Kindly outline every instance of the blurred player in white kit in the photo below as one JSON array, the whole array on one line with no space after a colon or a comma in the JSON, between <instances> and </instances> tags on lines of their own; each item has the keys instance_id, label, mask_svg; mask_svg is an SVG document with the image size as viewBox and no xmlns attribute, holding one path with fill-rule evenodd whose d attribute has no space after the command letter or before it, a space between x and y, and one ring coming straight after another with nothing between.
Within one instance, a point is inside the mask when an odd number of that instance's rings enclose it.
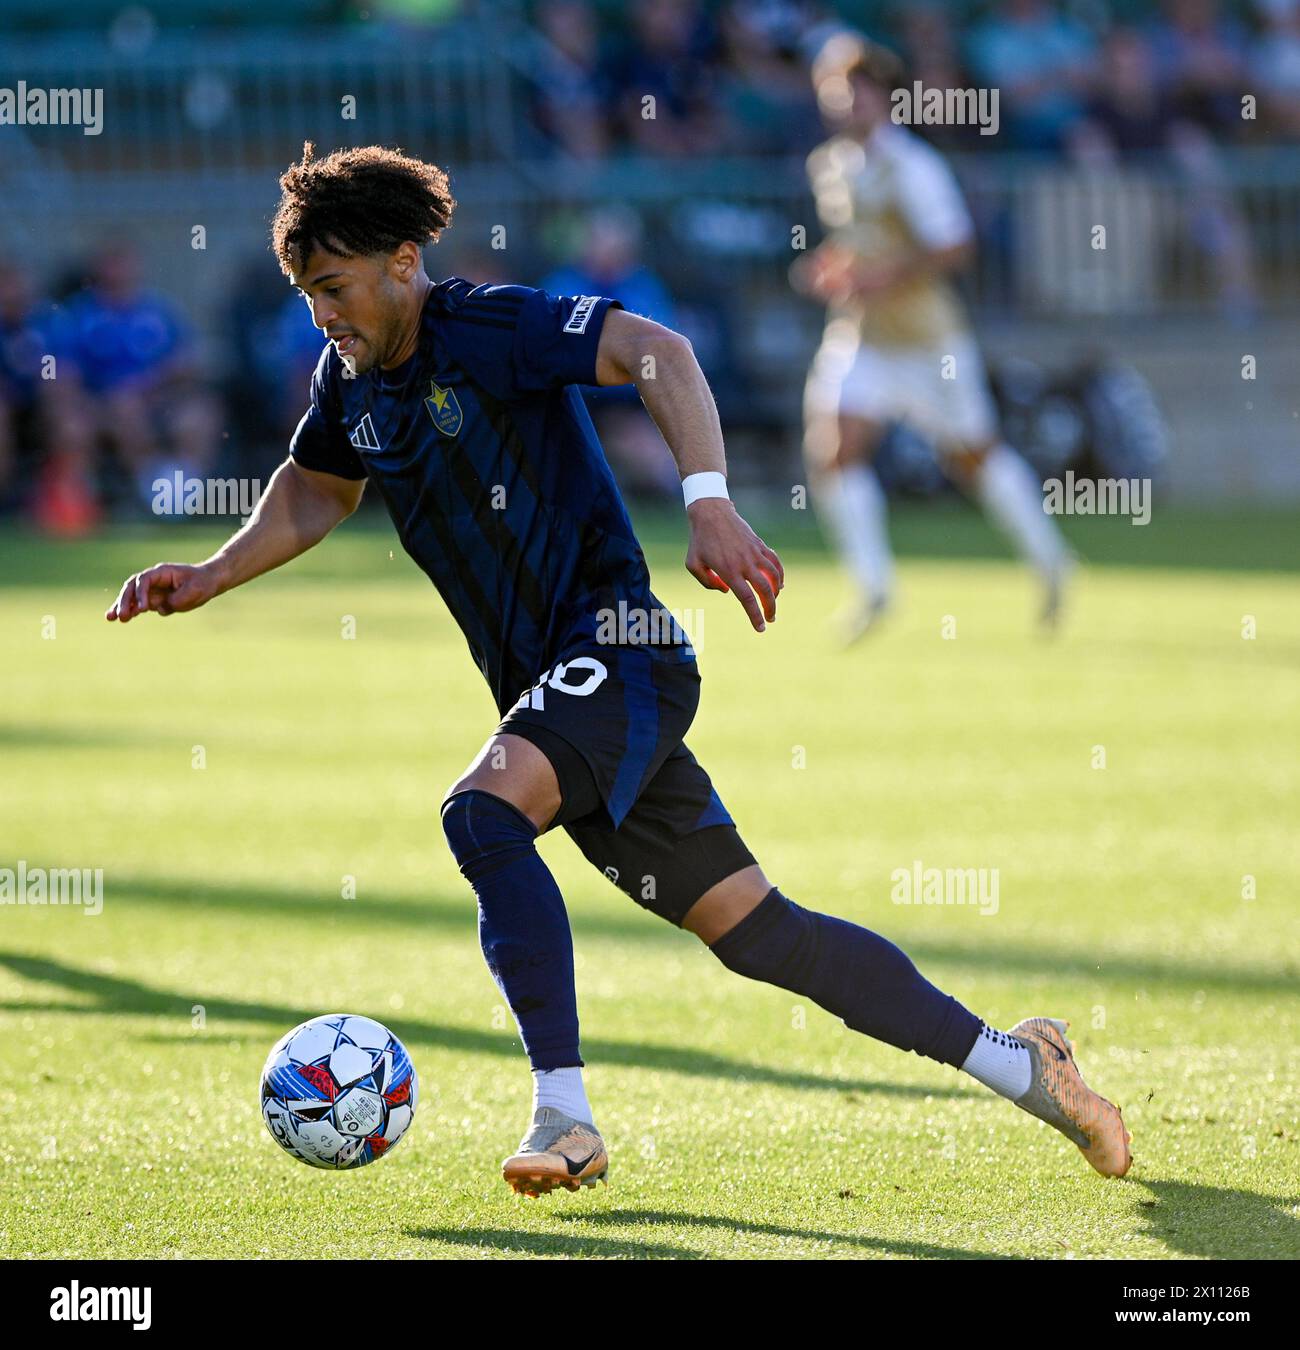
<instances>
[{"instance_id":1,"label":"blurred player in white kit","mask_svg":"<svg viewBox=\"0 0 1300 1350\"><path fill-rule=\"evenodd\" d=\"M826 239L790 270L794 286L827 304L827 328L808 377L804 398L805 455L817 504L860 591L846 622L849 641L865 633L892 600L894 581L884 494L871 461L890 423L904 420L935 444L945 472L977 501L1039 575L1044 589L1042 620L1055 623L1073 558L1053 519L1044 512L1040 480L1025 461L1002 440L981 356L950 277L971 261L974 226L953 174L935 148L891 118L891 90L901 84L902 66L891 52L851 34L839 34L823 45L811 72L821 112L834 134L808 156L808 174Z\"/></svg>"}]
</instances>

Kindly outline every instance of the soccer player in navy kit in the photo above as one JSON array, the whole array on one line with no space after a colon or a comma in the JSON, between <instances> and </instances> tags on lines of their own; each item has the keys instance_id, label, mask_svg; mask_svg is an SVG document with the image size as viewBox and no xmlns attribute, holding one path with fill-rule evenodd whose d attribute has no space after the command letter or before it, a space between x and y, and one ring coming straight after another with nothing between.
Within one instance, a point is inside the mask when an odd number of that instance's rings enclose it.
<instances>
[{"instance_id":1,"label":"soccer player in navy kit","mask_svg":"<svg viewBox=\"0 0 1300 1350\"><path fill-rule=\"evenodd\" d=\"M722 435L711 393L686 339L601 297L556 297L532 288L429 280L422 252L449 225L454 205L442 170L380 146L340 151L317 160L310 145L285 175L271 239L278 258L329 339L312 381L310 405L252 518L214 557L197 566L161 563L127 579L107 619L187 611L305 552L356 509L367 481L380 493L406 550L439 590L491 689L501 721L441 807L446 841L477 897L483 955L516 1020L534 1075L534 1120L502 1174L518 1193L591 1185L605 1176L609 1160L583 1086L570 931L562 896L534 846L537 834L561 825L591 862L640 905L697 935L729 969L809 997L859 1032L960 1068L1068 1136L1102 1175L1124 1175L1131 1158L1119 1109L1085 1086L1060 1020L1035 1017L1001 1033L925 980L902 950L868 929L797 906L763 875L705 772L683 742L700 698L695 652L650 589L646 563L576 386L635 383L681 471L691 537L685 566L704 586L735 593L758 633L774 618L784 569L726 498Z\"/></svg>"}]
</instances>

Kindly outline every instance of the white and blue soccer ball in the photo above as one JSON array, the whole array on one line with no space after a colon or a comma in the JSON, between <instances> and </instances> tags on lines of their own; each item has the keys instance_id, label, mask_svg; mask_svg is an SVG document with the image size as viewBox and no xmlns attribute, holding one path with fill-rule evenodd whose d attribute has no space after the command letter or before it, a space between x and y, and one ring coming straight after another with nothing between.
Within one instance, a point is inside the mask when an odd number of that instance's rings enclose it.
<instances>
[{"instance_id":1,"label":"white and blue soccer ball","mask_svg":"<svg viewBox=\"0 0 1300 1350\"><path fill-rule=\"evenodd\" d=\"M311 1166L334 1169L359 1168L385 1155L408 1130L417 1104L419 1080L404 1045L384 1025L363 1016L334 1013L307 1020L286 1034L271 1050L261 1076L261 1103L263 1118L271 1134L288 1153Z\"/></svg>"}]
</instances>

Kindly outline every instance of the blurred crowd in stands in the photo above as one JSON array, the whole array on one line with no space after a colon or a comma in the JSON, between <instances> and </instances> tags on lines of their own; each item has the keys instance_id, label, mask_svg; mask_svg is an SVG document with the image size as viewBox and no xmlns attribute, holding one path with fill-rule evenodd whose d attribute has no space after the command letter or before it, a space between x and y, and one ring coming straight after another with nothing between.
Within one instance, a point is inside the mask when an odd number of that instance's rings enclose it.
<instances>
[{"instance_id":1,"label":"blurred crowd in stands","mask_svg":"<svg viewBox=\"0 0 1300 1350\"><path fill-rule=\"evenodd\" d=\"M936 88L998 88L1003 128L996 138L980 137L972 127L930 128L939 144L953 148L1034 150L1062 154L1105 146L1118 154L1165 148L1183 123L1230 144L1300 136L1300 0L1253 0L1232 6L1216 0L1115 0L1074 6L1045 0L998 0L980 6L909 0L884 10L883 22L863 24L869 37L892 46L905 59L911 78ZM719 153L803 152L818 128L806 76L809 58L832 29L855 20L855 6L806 0L662 0L615 9L586 0L540 0L531 15L547 46L538 72L537 121L556 144L575 157L597 157L626 148L667 156ZM1242 94L1256 97L1255 117L1243 117ZM645 96L655 98L654 117L643 116Z\"/></svg>"},{"instance_id":2,"label":"blurred crowd in stands","mask_svg":"<svg viewBox=\"0 0 1300 1350\"><path fill-rule=\"evenodd\" d=\"M252 258L213 327L231 336L207 364L178 304L148 287L141 258L122 238L41 290L18 262L0 264L0 515L23 512L51 530L79 531L103 516L145 512L159 476L270 472L300 417L323 339L266 254ZM969 6L909 0L862 27L905 57L909 77L928 87L992 87L1000 90L1001 132L984 138L975 127L931 126L917 129L948 151L1018 150L1088 165L1153 154L1195 183L1214 185L1216 159L1230 148L1300 137L1300 0L1245 0L1235 7L1212 0L1099 0L1078 8L1043 0L1000 0ZM854 6L805 0L663 0L619 6L582 0L541 0L525 8L535 36L534 116L539 152L591 159L633 152L670 158L739 152L804 155L822 136L808 79L809 57L831 31L854 19ZM476 281L520 280L563 293L615 293L628 307L690 333L714 386L727 418L757 415L723 331L726 321L689 314L689 296L671 267L658 276L644 259L641 221L627 208L591 213L535 275L495 276L492 258L458 255L453 270ZM631 491L672 492L676 475L633 390L590 392L594 415ZM1225 295L1248 308L1250 262L1246 231L1230 202L1203 189L1201 217ZM373 6L375 18L410 26L449 20L473 5L402 0ZM1256 99L1255 116L1242 116L1244 95ZM655 116L643 117L646 97L655 99Z\"/></svg>"},{"instance_id":3,"label":"blurred crowd in stands","mask_svg":"<svg viewBox=\"0 0 1300 1350\"><path fill-rule=\"evenodd\" d=\"M197 338L176 303L143 283L141 257L128 239L107 240L83 269L74 269L40 295L25 268L0 260L0 516L23 514L51 532L76 534L94 526L107 514L127 520L150 513L160 481L230 475L270 477L306 407L310 379L325 342L302 299L263 256L252 259L234 287L221 327L229 339L224 371L216 372L200 360ZM635 212L613 208L591 214L579 229L571 261L535 281L557 294L617 294L630 309L675 327L679 316L665 284L640 260L641 226ZM597 424L618 450L628 490L655 495L677 489L676 473L633 387L588 391ZM487 256L463 250L455 259L455 271L476 281L499 281Z\"/></svg>"},{"instance_id":4,"label":"blurred crowd in stands","mask_svg":"<svg viewBox=\"0 0 1300 1350\"><path fill-rule=\"evenodd\" d=\"M28 272L12 262L0 262L0 513L22 510L52 532L77 533L95 524L101 514L105 484L113 484L126 500L147 504L157 474L179 468L200 475L214 464L222 433L223 410L216 392L197 361L192 336L176 305L142 285L139 257L128 242L105 242L83 276L78 270L59 280L48 295L36 296Z\"/></svg>"}]
</instances>

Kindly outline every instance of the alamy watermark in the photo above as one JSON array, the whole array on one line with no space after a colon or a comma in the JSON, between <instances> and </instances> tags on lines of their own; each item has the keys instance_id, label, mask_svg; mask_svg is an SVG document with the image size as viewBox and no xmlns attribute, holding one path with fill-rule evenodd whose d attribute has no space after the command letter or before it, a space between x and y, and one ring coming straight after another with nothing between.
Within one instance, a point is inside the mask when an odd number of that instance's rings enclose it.
<instances>
[{"instance_id":1,"label":"alamy watermark","mask_svg":"<svg viewBox=\"0 0 1300 1350\"><path fill-rule=\"evenodd\" d=\"M250 516L262 494L260 479L232 478L202 478L186 476L182 470L177 469L170 476L153 479L151 509L155 515L174 516L181 515Z\"/></svg>"},{"instance_id":2,"label":"alamy watermark","mask_svg":"<svg viewBox=\"0 0 1300 1350\"><path fill-rule=\"evenodd\" d=\"M596 641L599 645L630 646L661 646L688 645L697 653L702 650L705 612L701 609L675 610L662 606L650 609L630 605L620 599L616 608L602 608L595 614L598 622Z\"/></svg>"},{"instance_id":3,"label":"alamy watermark","mask_svg":"<svg viewBox=\"0 0 1300 1350\"><path fill-rule=\"evenodd\" d=\"M1068 470L1063 480L1059 478L1047 479L1043 485L1044 500L1043 509L1048 515L1130 515L1132 525L1147 525L1151 518L1151 480L1147 478L1127 479L1076 477L1073 470Z\"/></svg>"},{"instance_id":4,"label":"alamy watermark","mask_svg":"<svg viewBox=\"0 0 1300 1350\"><path fill-rule=\"evenodd\" d=\"M891 873L891 898L894 904L935 905L969 905L978 907L980 915L989 916L998 913L1000 883L999 868L947 868L925 867L921 860L915 860L910 868L896 868Z\"/></svg>"},{"instance_id":5,"label":"alamy watermark","mask_svg":"<svg viewBox=\"0 0 1300 1350\"><path fill-rule=\"evenodd\" d=\"M0 125L35 126L81 126L84 135L99 135L103 128L103 88L30 88L25 80L19 80L16 87L0 87Z\"/></svg>"},{"instance_id":6,"label":"alamy watermark","mask_svg":"<svg viewBox=\"0 0 1300 1350\"><path fill-rule=\"evenodd\" d=\"M19 859L16 868L0 867L0 905L80 905L87 916L99 916L103 907L103 868L29 868L24 860Z\"/></svg>"},{"instance_id":7,"label":"alamy watermark","mask_svg":"<svg viewBox=\"0 0 1300 1350\"><path fill-rule=\"evenodd\" d=\"M57 1286L50 1290L50 1319L54 1321L74 1321L93 1322L106 1321L129 1322L134 1330L149 1330L152 1324L151 1310L152 1290L150 1286L84 1286L74 1279L68 1286Z\"/></svg>"},{"instance_id":8,"label":"alamy watermark","mask_svg":"<svg viewBox=\"0 0 1300 1350\"><path fill-rule=\"evenodd\" d=\"M946 88L935 86L927 88L918 79L911 88L901 87L891 91L891 119L895 124L920 125L976 126L982 136L997 135L1000 126L999 93L998 88Z\"/></svg>"}]
</instances>

